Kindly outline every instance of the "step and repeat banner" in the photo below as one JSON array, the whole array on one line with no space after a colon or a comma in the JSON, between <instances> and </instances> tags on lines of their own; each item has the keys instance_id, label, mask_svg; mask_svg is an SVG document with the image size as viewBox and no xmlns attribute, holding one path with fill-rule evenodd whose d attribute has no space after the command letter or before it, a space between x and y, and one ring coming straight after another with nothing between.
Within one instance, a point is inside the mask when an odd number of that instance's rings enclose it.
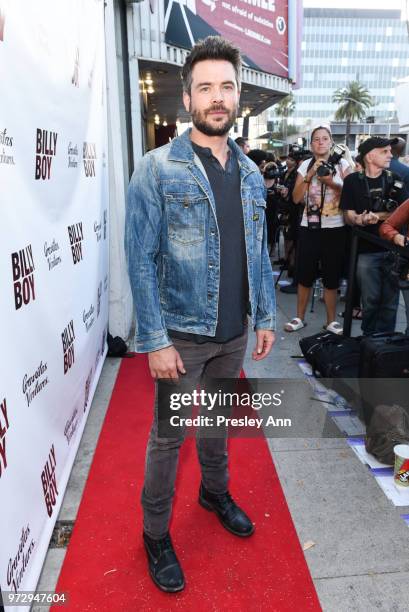
<instances>
[{"instance_id":1,"label":"step and repeat banner","mask_svg":"<svg viewBox=\"0 0 409 612\"><path fill-rule=\"evenodd\" d=\"M0 0L0 339L0 593L33 590L36 586L106 353L108 310L108 182L107 177L104 24L104 0Z\"/></svg>"}]
</instances>

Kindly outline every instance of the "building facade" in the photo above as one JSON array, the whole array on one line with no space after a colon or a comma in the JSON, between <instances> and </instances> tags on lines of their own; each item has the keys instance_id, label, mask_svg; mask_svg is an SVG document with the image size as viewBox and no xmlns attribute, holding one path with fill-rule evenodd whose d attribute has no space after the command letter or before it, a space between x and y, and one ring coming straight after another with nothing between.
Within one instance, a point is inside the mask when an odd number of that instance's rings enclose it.
<instances>
[{"instance_id":1,"label":"building facade","mask_svg":"<svg viewBox=\"0 0 409 612\"><path fill-rule=\"evenodd\" d=\"M300 89L294 91L296 107L292 120L300 126L333 119L337 106L331 99L336 89L344 87L351 81L358 80L367 87L375 101L375 106L368 111L368 115L374 116L376 122L391 120L395 114L395 88L399 79L406 76L409 71L409 40L405 21L401 19L401 11L397 10L327 9L312 8L304 10L304 16L301 64L302 85Z\"/></svg>"}]
</instances>

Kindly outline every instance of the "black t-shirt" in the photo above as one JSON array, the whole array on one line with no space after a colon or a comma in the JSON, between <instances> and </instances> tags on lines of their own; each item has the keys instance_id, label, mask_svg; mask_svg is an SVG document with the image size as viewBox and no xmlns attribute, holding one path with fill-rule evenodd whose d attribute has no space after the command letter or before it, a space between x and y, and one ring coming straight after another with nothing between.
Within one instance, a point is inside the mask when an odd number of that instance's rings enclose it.
<instances>
[{"instance_id":1,"label":"black t-shirt","mask_svg":"<svg viewBox=\"0 0 409 612\"><path fill-rule=\"evenodd\" d=\"M387 175L384 171L378 178L364 177L361 173L355 172L348 175L344 180L340 203L341 210L352 210L359 214L371 210L371 197L378 195L388 198L392 181L387 179ZM359 253L369 253L380 252L384 250L381 246L371 242L360 239L359 244ZM396 191L392 198L400 204L408 198L408 195L404 187ZM379 236L379 227L382 222L377 224L361 227L359 228L373 235ZM397 179L396 175L392 175Z\"/></svg>"},{"instance_id":2,"label":"black t-shirt","mask_svg":"<svg viewBox=\"0 0 409 612\"><path fill-rule=\"evenodd\" d=\"M224 169L214 155L210 148L203 148L192 142L193 149L203 164L215 199L217 220L220 234L220 272L218 321L214 337L172 330L168 330L170 337L194 341L198 343L211 342L224 343L242 334L247 316L248 291L247 259L245 242L240 173L237 156L232 146L230 150L230 155Z\"/></svg>"}]
</instances>

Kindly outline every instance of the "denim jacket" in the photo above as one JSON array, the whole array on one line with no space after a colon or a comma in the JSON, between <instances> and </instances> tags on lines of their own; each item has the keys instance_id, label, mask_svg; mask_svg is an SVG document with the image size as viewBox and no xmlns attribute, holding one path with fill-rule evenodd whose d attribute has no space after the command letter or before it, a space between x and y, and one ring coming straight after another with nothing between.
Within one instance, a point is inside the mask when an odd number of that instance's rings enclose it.
<instances>
[{"instance_id":1,"label":"denim jacket","mask_svg":"<svg viewBox=\"0 0 409 612\"><path fill-rule=\"evenodd\" d=\"M125 247L136 315L136 330L135 345L137 352L150 352L172 345L166 329L211 336L215 336L218 314L218 303L220 268L220 247L215 202L203 165L191 146L189 130L172 142L145 155L135 168L128 190L125 230ZM256 166L230 139L229 146L235 149L240 169L241 187L248 275L250 309L254 329L275 330L275 296L272 270L268 254L265 218L265 189L262 178Z\"/></svg>"}]
</instances>

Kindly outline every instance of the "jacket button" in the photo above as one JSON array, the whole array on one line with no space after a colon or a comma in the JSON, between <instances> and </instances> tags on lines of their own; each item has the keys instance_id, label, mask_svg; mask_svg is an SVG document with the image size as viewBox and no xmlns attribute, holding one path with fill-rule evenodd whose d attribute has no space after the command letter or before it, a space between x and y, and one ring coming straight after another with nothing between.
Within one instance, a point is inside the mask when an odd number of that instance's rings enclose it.
<instances>
[{"instance_id":1,"label":"jacket button","mask_svg":"<svg viewBox=\"0 0 409 612\"><path fill-rule=\"evenodd\" d=\"M210 270L212 267L213 269L213 264L211 263L210 262L208 266Z\"/></svg>"},{"instance_id":2,"label":"jacket button","mask_svg":"<svg viewBox=\"0 0 409 612\"><path fill-rule=\"evenodd\" d=\"M207 295L208 299L212 299L213 295L212 293L208 293Z\"/></svg>"}]
</instances>

